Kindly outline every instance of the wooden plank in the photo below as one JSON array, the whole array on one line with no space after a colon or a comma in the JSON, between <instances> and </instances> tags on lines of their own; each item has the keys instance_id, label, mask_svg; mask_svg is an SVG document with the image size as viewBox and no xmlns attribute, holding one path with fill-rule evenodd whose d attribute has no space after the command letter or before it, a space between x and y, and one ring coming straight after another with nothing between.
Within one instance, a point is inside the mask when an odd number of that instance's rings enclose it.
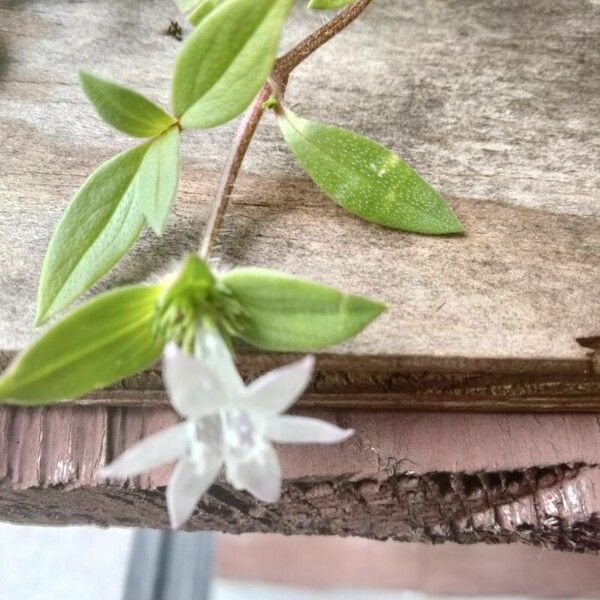
<instances>
[{"instance_id":1,"label":"wooden plank","mask_svg":"<svg viewBox=\"0 0 600 600\"><path fill-rule=\"evenodd\" d=\"M330 350L336 356L413 356L432 366L450 357L471 361L510 359L585 361L587 352L575 338L598 335L600 282L598 185L600 137L596 123L599 111L600 5L589 3L527 1L462 2L377 0L360 21L301 67L291 82L289 100L303 113L354 128L396 149L441 189L467 226L468 236L446 239L403 234L360 222L328 201L302 175L284 147L271 119L267 119L254 143L228 219L216 262L223 269L235 264L254 264L283 269L386 300L391 309L358 339ZM0 13L5 58L0 91L0 134L3 144L0 185L3 200L0 210L0 349L17 350L30 340L37 274L48 237L68 199L96 164L131 143L100 122L76 83L76 68L83 65L126 82L166 104L171 66L178 43L162 33L174 10L167 1L117 3L46 1L3 7ZM133 253L100 287L158 277L197 244L232 127L186 135L181 192L167 233L160 241L148 232ZM286 46L320 22L320 16L300 8L294 14L286 39Z\"/></svg>"},{"instance_id":2,"label":"wooden plank","mask_svg":"<svg viewBox=\"0 0 600 600\"><path fill-rule=\"evenodd\" d=\"M443 239L402 234L361 223L324 198L295 166L268 119L255 140L216 254L217 268L248 263L277 268L387 300L390 311L357 339L319 356L319 372L307 402L322 405L438 407L521 408L598 408L597 350L600 282L597 276L600 210L597 201L600 136L596 122L599 111L600 5L592 3L499 0L462 2L377 0L360 22L297 70L288 97L303 113L353 128L393 147L439 187L469 229L466 237ZM190 523L191 529L347 534L421 541L521 541L579 550L598 550L598 419L589 415L494 415L309 410L302 411L357 429L356 438L339 448L283 448L282 455L286 486L283 503L268 508L218 481ZM96 164L131 143L99 122L76 84L75 70L80 64L125 82L166 104L170 66L178 43L162 33L175 11L166 0L133 0L127 3L44 1L0 7L1 64L0 69L0 348L5 359L30 341L38 267L53 226L73 192ZM176 418L169 409L114 406L61 406L38 410L0 409L0 517L19 522L122 524L161 527L166 525L163 488L170 469L165 468L118 487L97 482L96 471L126 447ZM130 257L97 288L161 276L198 243L232 127L186 136L182 187L166 236L159 240L147 232ZM155 369L98 396L121 404L133 397L164 399ZM319 23L321 17L299 6L286 36L286 45ZM240 363L248 376L288 357L244 352Z\"/></svg>"},{"instance_id":3,"label":"wooden plank","mask_svg":"<svg viewBox=\"0 0 600 600\"><path fill-rule=\"evenodd\" d=\"M283 499L273 506L257 502L249 494L237 492L221 478L207 493L187 527L193 530L280 532L288 534L356 535L371 538L430 542L453 541L462 543L518 541L562 549L593 552L599 551L600 525L596 516L600 508L600 429L597 419L589 416L469 415L306 411L310 414L356 430L356 435L340 447L284 446L279 449L285 480ZM55 407L48 409L0 409L0 439L10 451L0 451L0 515L3 520L25 523L87 523L158 528L168 526L163 490L171 471L168 466L135 478L121 486L97 480L97 470L127 447L176 419L170 410L141 408Z\"/></svg>"}]
</instances>

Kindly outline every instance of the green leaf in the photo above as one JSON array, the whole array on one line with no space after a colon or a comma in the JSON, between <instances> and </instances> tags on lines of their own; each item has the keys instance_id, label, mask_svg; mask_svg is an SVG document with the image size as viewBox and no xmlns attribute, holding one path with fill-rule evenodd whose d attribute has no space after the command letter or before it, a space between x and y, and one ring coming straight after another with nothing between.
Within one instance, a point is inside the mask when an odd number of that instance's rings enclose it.
<instances>
[{"instance_id":1,"label":"green leaf","mask_svg":"<svg viewBox=\"0 0 600 600\"><path fill-rule=\"evenodd\" d=\"M137 188L136 192L140 200L142 210L150 225L157 235L161 235L178 187L180 163L179 150L179 128L172 127L151 143L144 157L136 180Z\"/></svg>"},{"instance_id":2,"label":"green leaf","mask_svg":"<svg viewBox=\"0 0 600 600\"><path fill-rule=\"evenodd\" d=\"M463 228L454 213L434 189L394 153L374 141L342 128L300 118L289 110L283 110L279 116L279 125L286 141L294 155L315 183L328 195L348 211L364 219L395 229L428 234L446 234L463 232Z\"/></svg>"},{"instance_id":3,"label":"green leaf","mask_svg":"<svg viewBox=\"0 0 600 600\"><path fill-rule=\"evenodd\" d=\"M102 118L115 128L123 132L136 137L153 137L160 134L175 123L175 119L155 104L140 94L120 85L98 77L84 71L80 71L80 80L84 91Z\"/></svg>"},{"instance_id":4,"label":"green leaf","mask_svg":"<svg viewBox=\"0 0 600 600\"><path fill-rule=\"evenodd\" d=\"M85 182L72 199L51 238L42 268L38 293L36 324L40 324L70 303L88 289L118 262L137 238L147 220L158 235L162 231L171 205L176 193L179 175L179 132L177 127L173 127L162 135L141 145L123 152L101 165Z\"/></svg>"},{"instance_id":5,"label":"green leaf","mask_svg":"<svg viewBox=\"0 0 600 600\"><path fill-rule=\"evenodd\" d=\"M76 309L46 332L16 359L0 380L0 400L21 404L42 404L76 397L94 389L106 386L146 368L158 358L165 342L152 334L156 303L162 288L158 285L121 288L99 295Z\"/></svg>"},{"instance_id":6,"label":"green leaf","mask_svg":"<svg viewBox=\"0 0 600 600\"><path fill-rule=\"evenodd\" d=\"M139 204L134 180L150 143L148 142L119 154L103 164L89 177L71 201L53 234L45 257L40 278L36 323L40 324L49 317L69 304L107 272L125 253L138 236L146 222Z\"/></svg>"},{"instance_id":7,"label":"green leaf","mask_svg":"<svg viewBox=\"0 0 600 600\"><path fill-rule=\"evenodd\" d=\"M188 13L187 18L188 22L195 26L207 15L215 8L225 0L174 0L179 9L184 13Z\"/></svg>"},{"instance_id":8,"label":"green leaf","mask_svg":"<svg viewBox=\"0 0 600 600\"><path fill-rule=\"evenodd\" d=\"M262 349L274 351L311 351L338 343L353 337L365 327L385 309L384 305L368 298L343 293L333 288L270 270L254 268L238 268L222 276L221 281L239 303L245 314L245 325L237 334L247 342Z\"/></svg>"},{"instance_id":9,"label":"green leaf","mask_svg":"<svg viewBox=\"0 0 600 600\"><path fill-rule=\"evenodd\" d=\"M192 25L197 26L204 17L205 17L220 4L224 1L222 0L202 0L190 13L187 17L187 19Z\"/></svg>"},{"instance_id":10,"label":"green leaf","mask_svg":"<svg viewBox=\"0 0 600 600\"><path fill-rule=\"evenodd\" d=\"M185 128L205 128L217 126L234 118L246 108L268 77L273 65L281 29L293 0L227 0L205 17L182 45L175 64L172 93L172 103L175 114L181 118L181 126Z\"/></svg>"},{"instance_id":11,"label":"green leaf","mask_svg":"<svg viewBox=\"0 0 600 600\"><path fill-rule=\"evenodd\" d=\"M339 8L349 4L354 0L310 0L309 4L309 8L314 9L330 9Z\"/></svg>"}]
</instances>

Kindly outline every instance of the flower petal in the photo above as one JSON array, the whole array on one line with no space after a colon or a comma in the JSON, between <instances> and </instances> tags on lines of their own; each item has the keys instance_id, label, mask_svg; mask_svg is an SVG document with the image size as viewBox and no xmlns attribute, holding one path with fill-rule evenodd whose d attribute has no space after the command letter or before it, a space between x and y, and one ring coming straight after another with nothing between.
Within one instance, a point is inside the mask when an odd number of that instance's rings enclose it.
<instances>
[{"instance_id":1,"label":"flower petal","mask_svg":"<svg viewBox=\"0 0 600 600\"><path fill-rule=\"evenodd\" d=\"M200 499L214 481L221 467L221 459L215 454L207 462L205 470L199 473L194 462L186 458L179 461L174 470L169 482L166 493L167 504L172 528L176 529L184 525L193 513Z\"/></svg>"},{"instance_id":2,"label":"flower petal","mask_svg":"<svg viewBox=\"0 0 600 600\"><path fill-rule=\"evenodd\" d=\"M147 437L127 450L114 461L99 471L100 476L110 478L125 478L137 475L169 462L184 455L188 441L186 422L182 422Z\"/></svg>"},{"instance_id":3,"label":"flower petal","mask_svg":"<svg viewBox=\"0 0 600 600\"><path fill-rule=\"evenodd\" d=\"M196 338L195 351L197 358L210 368L220 382L222 387L228 394L228 399L234 403L241 392L245 389L245 385L237 369L232 355L227 345L217 330L213 328L202 327L198 329Z\"/></svg>"},{"instance_id":4,"label":"flower petal","mask_svg":"<svg viewBox=\"0 0 600 600\"><path fill-rule=\"evenodd\" d=\"M265 435L272 441L282 443L310 443L329 444L342 442L346 440L354 434L354 430L350 429L343 429L325 421L318 419L298 416L278 415L268 419L266 423Z\"/></svg>"},{"instance_id":5,"label":"flower petal","mask_svg":"<svg viewBox=\"0 0 600 600\"><path fill-rule=\"evenodd\" d=\"M269 414L274 414L283 412L293 404L301 395L309 384L314 369L315 359L311 356L307 356L301 360L280 368L270 371L255 381L247 387L244 394L241 408L254 412L259 412Z\"/></svg>"},{"instance_id":6,"label":"flower petal","mask_svg":"<svg viewBox=\"0 0 600 600\"><path fill-rule=\"evenodd\" d=\"M263 442L260 447L255 450L247 460L241 460L226 456L226 477L236 489L248 491L258 499L267 502L276 502L280 499L282 478L280 462L273 446L267 442Z\"/></svg>"},{"instance_id":7,"label":"flower petal","mask_svg":"<svg viewBox=\"0 0 600 600\"><path fill-rule=\"evenodd\" d=\"M225 401L226 394L219 380L208 365L195 359L183 351L174 343L169 343L165 349L163 363L163 378L173 406L184 417L196 417L215 412L222 408Z\"/></svg>"}]
</instances>

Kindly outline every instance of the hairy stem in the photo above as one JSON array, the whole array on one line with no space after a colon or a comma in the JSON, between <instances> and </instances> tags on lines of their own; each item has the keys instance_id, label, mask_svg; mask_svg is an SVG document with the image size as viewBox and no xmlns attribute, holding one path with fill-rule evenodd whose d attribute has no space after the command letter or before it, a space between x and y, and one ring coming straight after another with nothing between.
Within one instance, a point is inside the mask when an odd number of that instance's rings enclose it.
<instances>
[{"instance_id":1,"label":"hairy stem","mask_svg":"<svg viewBox=\"0 0 600 600\"><path fill-rule=\"evenodd\" d=\"M207 259L217 238L244 158L259 123L264 113L263 104L272 93L271 85L266 83L244 115L237 132L232 147L215 193L210 217L205 230L199 253L202 258ZM346 7L333 18L278 59L273 68L272 79L283 93L291 72L314 52L353 22L367 7L373 0L358 0Z\"/></svg>"},{"instance_id":2,"label":"hairy stem","mask_svg":"<svg viewBox=\"0 0 600 600\"><path fill-rule=\"evenodd\" d=\"M341 11L333 18L278 59L275 66L274 70L278 77L282 79L288 77L293 70L314 52L353 22L367 7L373 0L358 0Z\"/></svg>"},{"instance_id":3,"label":"hairy stem","mask_svg":"<svg viewBox=\"0 0 600 600\"><path fill-rule=\"evenodd\" d=\"M262 105L270 96L271 90L269 84L265 84L245 114L236 134L227 162L222 172L215 195L211 213L201 245L199 253L202 258L207 259L217 237L238 175L245 155L258 125L264 113Z\"/></svg>"}]
</instances>

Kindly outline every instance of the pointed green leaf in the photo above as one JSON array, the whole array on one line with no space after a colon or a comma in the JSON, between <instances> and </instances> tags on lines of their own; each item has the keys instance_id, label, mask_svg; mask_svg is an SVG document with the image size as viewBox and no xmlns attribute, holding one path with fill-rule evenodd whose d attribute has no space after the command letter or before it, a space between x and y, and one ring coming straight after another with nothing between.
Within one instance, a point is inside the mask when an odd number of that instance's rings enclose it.
<instances>
[{"instance_id":1,"label":"pointed green leaf","mask_svg":"<svg viewBox=\"0 0 600 600\"><path fill-rule=\"evenodd\" d=\"M138 176L136 177L137 191L141 206L150 226L157 234L161 235L178 187L180 162L179 153L179 131L177 127L172 127L152 142L143 159Z\"/></svg>"},{"instance_id":2,"label":"pointed green leaf","mask_svg":"<svg viewBox=\"0 0 600 600\"><path fill-rule=\"evenodd\" d=\"M234 118L246 108L268 77L273 65L281 29L293 0L227 0L203 19L182 46L176 60L173 79L172 102L175 114L181 118L181 126L185 128L205 128L217 126Z\"/></svg>"},{"instance_id":3,"label":"pointed green leaf","mask_svg":"<svg viewBox=\"0 0 600 600\"><path fill-rule=\"evenodd\" d=\"M139 204L134 180L150 143L141 145L123 152L101 165L86 181L71 201L53 234L43 263L38 292L38 304L36 322L39 324L74 300L108 271L125 253L138 236L146 222Z\"/></svg>"},{"instance_id":4,"label":"pointed green leaf","mask_svg":"<svg viewBox=\"0 0 600 600\"><path fill-rule=\"evenodd\" d=\"M160 134L174 123L176 120L155 104L140 94L120 85L98 77L84 71L80 71L80 80L84 91L102 118L115 128L123 132L136 137L153 137Z\"/></svg>"},{"instance_id":5,"label":"pointed green leaf","mask_svg":"<svg viewBox=\"0 0 600 600\"><path fill-rule=\"evenodd\" d=\"M110 291L94 298L76 309L46 332L17 358L0 379L0 401L22 404L43 404L76 397L94 389L106 386L146 368L158 358L165 343L153 334L153 324L155 316L155 305L163 287L155 286L133 286Z\"/></svg>"},{"instance_id":6,"label":"pointed green leaf","mask_svg":"<svg viewBox=\"0 0 600 600\"><path fill-rule=\"evenodd\" d=\"M393 152L373 141L348 130L301 118L287 109L279 114L279 125L286 141L292 152L309 175L323 191L348 211L364 219L392 228L427 234L446 234L463 232L463 228L454 213L434 189Z\"/></svg>"},{"instance_id":7,"label":"pointed green leaf","mask_svg":"<svg viewBox=\"0 0 600 600\"><path fill-rule=\"evenodd\" d=\"M242 339L259 348L274 351L311 351L338 343L355 336L385 309L384 305L368 298L343 293L333 288L270 270L254 268L238 268L224 275L221 281L241 306L245 315L244 327L237 333Z\"/></svg>"},{"instance_id":8,"label":"pointed green leaf","mask_svg":"<svg viewBox=\"0 0 600 600\"><path fill-rule=\"evenodd\" d=\"M161 136L117 155L96 169L74 196L54 231L43 263L38 292L38 306L36 323L40 324L70 303L88 289L115 265L138 237L147 219L157 233L161 233L177 189L179 173L179 133L177 127L173 127Z\"/></svg>"},{"instance_id":9,"label":"pointed green leaf","mask_svg":"<svg viewBox=\"0 0 600 600\"><path fill-rule=\"evenodd\" d=\"M354 0L310 0L309 4L309 8L314 9L329 9L340 8L351 3Z\"/></svg>"},{"instance_id":10,"label":"pointed green leaf","mask_svg":"<svg viewBox=\"0 0 600 600\"><path fill-rule=\"evenodd\" d=\"M187 19L192 25L197 26L203 18L207 16L211 11L225 0L201 0L199 4L188 14Z\"/></svg>"}]
</instances>

